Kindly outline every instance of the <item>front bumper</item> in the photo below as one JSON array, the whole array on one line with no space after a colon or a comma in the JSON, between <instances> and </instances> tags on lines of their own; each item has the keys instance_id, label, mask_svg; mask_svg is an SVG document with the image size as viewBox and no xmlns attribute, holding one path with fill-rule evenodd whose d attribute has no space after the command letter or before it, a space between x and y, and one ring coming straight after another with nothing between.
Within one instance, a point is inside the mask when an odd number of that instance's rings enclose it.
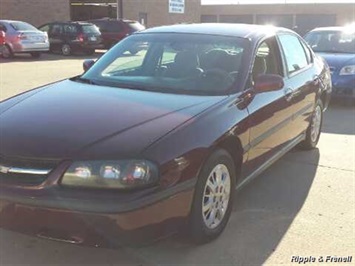
<instances>
[{"instance_id":1,"label":"front bumper","mask_svg":"<svg viewBox=\"0 0 355 266\"><path fill-rule=\"evenodd\" d=\"M62 194L58 194L55 190L41 189L35 189L24 191L23 189L0 187L0 227L6 229L44 238L65 242L93 246L114 246L127 244L139 244L146 243L170 234L184 225L189 214L194 192L195 180L191 180L162 191L150 191L133 199L132 195L101 197L86 198L85 200L71 199Z\"/></svg>"},{"instance_id":2,"label":"front bumper","mask_svg":"<svg viewBox=\"0 0 355 266\"><path fill-rule=\"evenodd\" d=\"M333 85L332 96L334 98L355 98L355 75L343 76L333 75L332 78L332 87Z\"/></svg>"}]
</instances>

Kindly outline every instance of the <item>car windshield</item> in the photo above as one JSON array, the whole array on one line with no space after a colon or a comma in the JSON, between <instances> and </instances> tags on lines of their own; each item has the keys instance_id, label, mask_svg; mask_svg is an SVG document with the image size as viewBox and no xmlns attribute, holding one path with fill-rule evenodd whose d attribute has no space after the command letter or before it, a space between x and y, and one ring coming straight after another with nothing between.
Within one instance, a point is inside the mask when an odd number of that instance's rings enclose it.
<instances>
[{"instance_id":1,"label":"car windshield","mask_svg":"<svg viewBox=\"0 0 355 266\"><path fill-rule=\"evenodd\" d=\"M33 26L27 23L23 22L11 22L10 24L15 30L22 31L31 31L29 30L34 31L32 30L37 31L37 29Z\"/></svg>"},{"instance_id":2,"label":"car windshield","mask_svg":"<svg viewBox=\"0 0 355 266\"><path fill-rule=\"evenodd\" d=\"M305 36L305 39L309 44L315 52L320 52L341 53L355 53L355 33L353 32L351 33L339 31L315 31L311 32Z\"/></svg>"},{"instance_id":3,"label":"car windshield","mask_svg":"<svg viewBox=\"0 0 355 266\"><path fill-rule=\"evenodd\" d=\"M100 32L97 26L95 25L83 25L82 28L84 33L100 33Z\"/></svg>"},{"instance_id":4,"label":"car windshield","mask_svg":"<svg viewBox=\"0 0 355 266\"><path fill-rule=\"evenodd\" d=\"M214 95L226 94L228 90L234 88L233 84L237 84L242 63L248 43L247 39L233 37L191 34L166 33L154 34L145 33L131 36L125 39L103 56L81 78L90 81L94 84L142 90L147 90L171 93Z\"/></svg>"}]
</instances>

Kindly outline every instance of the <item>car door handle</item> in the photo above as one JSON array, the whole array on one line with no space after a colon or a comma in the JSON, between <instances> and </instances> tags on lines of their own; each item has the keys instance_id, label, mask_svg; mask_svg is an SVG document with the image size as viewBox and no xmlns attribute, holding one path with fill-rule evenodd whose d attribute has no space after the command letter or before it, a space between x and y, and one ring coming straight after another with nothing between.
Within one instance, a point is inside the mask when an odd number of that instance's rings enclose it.
<instances>
[{"instance_id":1,"label":"car door handle","mask_svg":"<svg viewBox=\"0 0 355 266\"><path fill-rule=\"evenodd\" d=\"M291 88L288 88L284 89L284 95L287 101L291 101L292 97L293 99L294 94L294 90Z\"/></svg>"}]
</instances>

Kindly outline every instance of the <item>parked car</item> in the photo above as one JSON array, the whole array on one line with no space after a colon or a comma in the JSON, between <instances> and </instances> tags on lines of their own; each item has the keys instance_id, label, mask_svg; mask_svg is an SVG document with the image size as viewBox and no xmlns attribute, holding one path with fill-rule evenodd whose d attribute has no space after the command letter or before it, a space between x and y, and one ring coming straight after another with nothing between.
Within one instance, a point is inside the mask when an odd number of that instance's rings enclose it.
<instances>
[{"instance_id":1,"label":"parked car","mask_svg":"<svg viewBox=\"0 0 355 266\"><path fill-rule=\"evenodd\" d=\"M48 33L50 44L50 51L55 52L59 51L66 56L70 55L74 52L84 52L89 55L94 53L95 49L99 49L103 47L102 42L101 34L98 28L94 24L85 22L53 22L41 26L39 29L40 30Z\"/></svg>"},{"instance_id":2,"label":"parked car","mask_svg":"<svg viewBox=\"0 0 355 266\"><path fill-rule=\"evenodd\" d=\"M331 89L329 69L322 59L314 54L301 37L289 29L254 25L232 24L198 24L159 27L131 35L107 52L82 75L35 89L4 101L0 103L1 156L0 163L0 227L65 242L104 246L108 244L156 238L188 225L191 237L199 244L214 239L223 231L231 214L235 189L245 185L296 145L310 150L316 146L320 135L324 110L328 105ZM131 46L147 44L136 56L126 56Z\"/></svg>"},{"instance_id":3,"label":"parked car","mask_svg":"<svg viewBox=\"0 0 355 266\"><path fill-rule=\"evenodd\" d=\"M330 67L333 86L333 97L338 98L350 98L355 99L355 27L350 28L348 27L321 27L313 30L306 35L305 38L308 43L316 53L325 59Z\"/></svg>"},{"instance_id":4,"label":"parked car","mask_svg":"<svg viewBox=\"0 0 355 266\"><path fill-rule=\"evenodd\" d=\"M145 28L143 25L136 21L130 20L120 20L114 19L104 18L102 19L91 20L88 22L94 23L100 30L105 48L108 49L110 48L118 42L135 32L144 30ZM133 48L130 50L131 54L135 54L140 50L136 48Z\"/></svg>"},{"instance_id":5,"label":"parked car","mask_svg":"<svg viewBox=\"0 0 355 266\"><path fill-rule=\"evenodd\" d=\"M14 56L14 54L21 53L30 53L32 57L36 58L40 57L41 53L49 50L49 45L48 38L47 34L40 31L33 26L25 22L20 21L8 20L0 20L0 30L4 31L6 35L5 40L5 46L2 52L2 57L6 58L10 58Z\"/></svg>"},{"instance_id":6,"label":"parked car","mask_svg":"<svg viewBox=\"0 0 355 266\"><path fill-rule=\"evenodd\" d=\"M2 52L5 47L5 32L1 30L0 31L0 54L2 54Z\"/></svg>"}]
</instances>

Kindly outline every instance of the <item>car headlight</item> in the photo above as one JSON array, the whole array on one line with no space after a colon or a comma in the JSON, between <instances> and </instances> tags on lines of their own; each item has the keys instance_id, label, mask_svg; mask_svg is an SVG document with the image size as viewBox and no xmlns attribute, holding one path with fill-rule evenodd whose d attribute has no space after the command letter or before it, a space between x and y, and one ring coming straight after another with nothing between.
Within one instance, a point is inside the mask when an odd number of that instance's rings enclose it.
<instances>
[{"instance_id":1,"label":"car headlight","mask_svg":"<svg viewBox=\"0 0 355 266\"><path fill-rule=\"evenodd\" d=\"M62 177L61 184L65 186L76 187L102 188L113 189L124 189L144 187L156 183L158 180L158 169L156 165L146 160L119 160L117 161L81 161L75 162L70 166Z\"/></svg>"},{"instance_id":2,"label":"car headlight","mask_svg":"<svg viewBox=\"0 0 355 266\"><path fill-rule=\"evenodd\" d=\"M344 66L341 70L339 75L355 75L355 65L347 65L349 66Z\"/></svg>"}]
</instances>

